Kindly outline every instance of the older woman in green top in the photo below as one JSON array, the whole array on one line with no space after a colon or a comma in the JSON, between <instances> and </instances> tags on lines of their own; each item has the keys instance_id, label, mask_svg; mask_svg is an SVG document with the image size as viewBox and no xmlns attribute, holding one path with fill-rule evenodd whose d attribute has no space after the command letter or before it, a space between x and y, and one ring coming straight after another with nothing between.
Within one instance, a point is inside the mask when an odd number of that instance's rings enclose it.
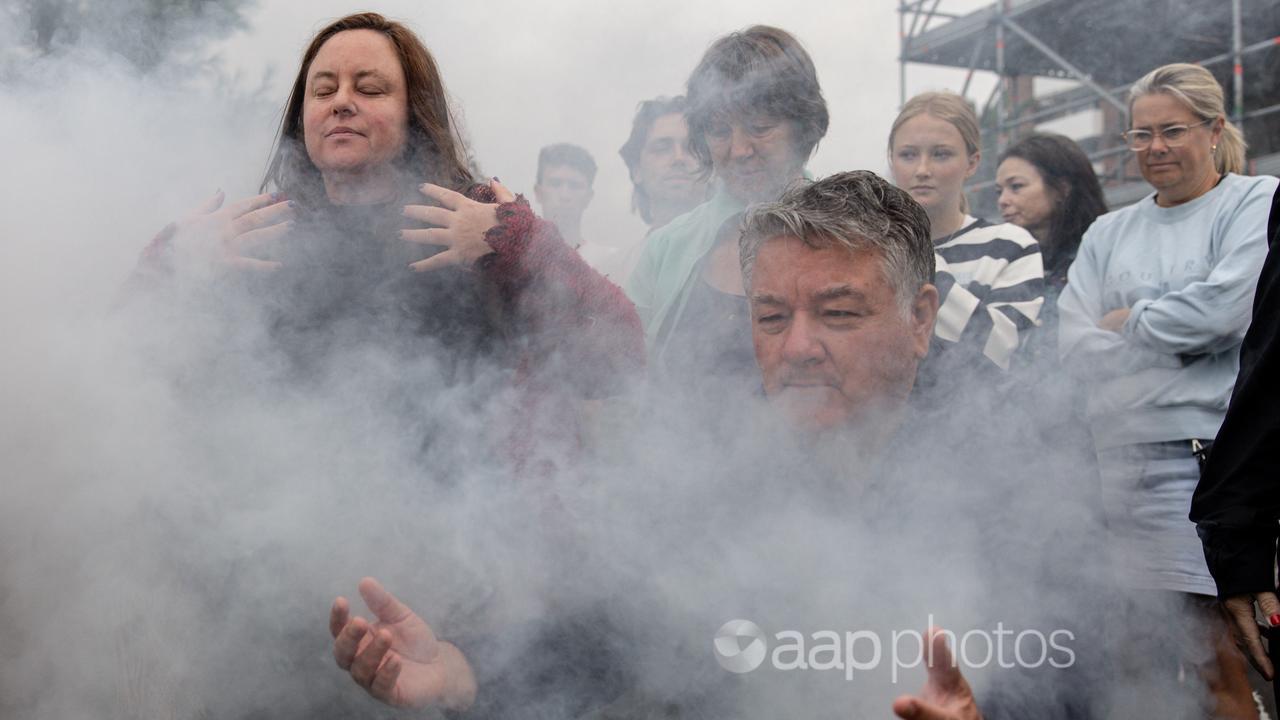
<instances>
[{"instance_id":1,"label":"older woman in green top","mask_svg":"<svg viewBox=\"0 0 1280 720\"><path fill-rule=\"evenodd\" d=\"M829 117L810 56L793 36L777 28L757 26L719 38L708 50L688 80L687 98L691 148L708 173L713 171L717 189L710 200L651 234L626 289L644 324L653 372L667 379L694 384L717 377L745 383L759 383L751 342L750 314L741 279L737 238L738 217L748 204L776 199L787 185L804 176L804 165L827 130Z\"/></svg>"}]
</instances>

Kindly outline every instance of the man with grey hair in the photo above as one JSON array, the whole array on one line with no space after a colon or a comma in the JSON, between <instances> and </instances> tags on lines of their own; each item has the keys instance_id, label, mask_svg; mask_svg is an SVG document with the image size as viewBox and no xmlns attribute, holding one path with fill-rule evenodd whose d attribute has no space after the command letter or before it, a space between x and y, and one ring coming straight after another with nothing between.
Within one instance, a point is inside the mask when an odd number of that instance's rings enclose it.
<instances>
[{"instance_id":1,"label":"man with grey hair","mask_svg":"<svg viewBox=\"0 0 1280 720\"><path fill-rule=\"evenodd\" d=\"M917 366L927 353L938 305L938 293L933 284L934 256L927 217L922 208L907 195L869 171L844 172L791 189L777 202L754 206L745 219L740 249L744 281L750 299L754 346L766 395L799 426L821 432L854 426L869 431L850 434L869 448L881 446L898 426L914 383Z\"/></svg>"},{"instance_id":2,"label":"man with grey hair","mask_svg":"<svg viewBox=\"0 0 1280 720\"><path fill-rule=\"evenodd\" d=\"M902 424L919 362L927 355L938 306L933 248L926 212L907 194L868 171L839 173L819 181L794 186L776 202L753 206L744 219L740 253L744 284L750 299L754 347L767 397L795 424L818 435L833 435L868 456L887 445ZM902 696L892 706L899 717L926 720L975 720L981 717L973 694L950 655L943 632L933 627L929 634L928 682L920 697Z\"/></svg>"},{"instance_id":3,"label":"man with grey hair","mask_svg":"<svg viewBox=\"0 0 1280 720\"><path fill-rule=\"evenodd\" d=\"M858 497L866 511L892 515L891 528L877 528L877 538L888 546L913 536L944 537L955 546L965 546L954 530L989 523L995 503L964 503L968 488L939 486L927 436L904 426L917 366L928 351L939 300L933 281L934 257L927 216L909 195L869 172L856 171L794 186L775 202L753 206L746 215L739 243L744 286L750 299L753 343L767 400L806 436L796 449L785 438L744 458L725 458L736 491L723 501L730 504L776 484L767 467L786 467L795 493L811 478L813 497L852 497L827 495L819 473L830 466L809 467L819 446L855 449L864 458L888 456L874 474L854 467L868 487ZM348 601L335 601L331 626L337 662L367 691L387 703L412 706L449 705L457 710L479 701L479 717L503 716L489 702L527 718L529 697L511 694L520 685L502 677L479 683L470 659L460 654L470 643L441 643L426 622L369 578L359 588L377 621L350 620ZM585 678L594 695L622 694L591 718L671 716L670 708L688 706L686 717L725 715L745 686L706 675L708 657L661 645L662 662L680 667L681 682L669 687L631 677L636 669L609 655L600 634L606 621L592 617L549 625L540 644L534 668L550 668L556 684L530 686L558 701L553 691L578 692L572 680ZM922 693L896 698L892 708L899 717L914 720L982 720L976 700L947 644L947 633L935 627L921 636L921 652L928 676ZM1064 710L1060 715L1040 708L1067 709L1077 687L1045 674L1033 688L1044 697L1033 717L1081 717ZM967 478L960 467L967 458L946 456L946 470ZM851 505L841 522L855 523L868 518ZM987 711L1000 716L999 696L983 696ZM1043 691L1045 681L1059 682L1068 697ZM781 552L787 560L810 549L797 537L797 549ZM1010 695L1024 708L1031 691L1015 689ZM680 513L666 512L661 522L681 524ZM478 669L494 678L483 654ZM730 534L721 536L710 552L725 545ZM994 572L973 583L1002 579ZM1019 532L1011 520L1004 519L1008 533ZM887 485L901 494L876 494ZM990 584L996 611L1001 596ZM916 567L925 577L939 569ZM670 498L658 499L669 512ZM905 556L928 559L907 549ZM752 467L739 477L735 468ZM869 556L854 562L875 564Z\"/></svg>"}]
</instances>

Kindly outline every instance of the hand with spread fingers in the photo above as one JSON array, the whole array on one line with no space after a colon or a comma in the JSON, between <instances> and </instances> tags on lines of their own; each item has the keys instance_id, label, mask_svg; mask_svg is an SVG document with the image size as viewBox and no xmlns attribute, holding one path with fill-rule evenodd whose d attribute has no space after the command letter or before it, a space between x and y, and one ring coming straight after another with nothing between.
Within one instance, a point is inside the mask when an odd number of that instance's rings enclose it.
<instances>
[{"instance_id":1,"label":"hand with spread fingers","mask_svg":"<svg viewBox=\"0 0 1280 720\"><path fill-rule=\"evenodd\" d=\"M429 183L419 187L422 193L439 204L439 207L427 205L406 205L403 212L408 217L421 222L430 227L403 230L400 238L413 243L444 247L443 251L409 266L415 271L424 272L452 265L471 266L480 258L494 251L485 240L486 233L497 224L497 204L476 202L457 192ZM490 183L499 204L513 201L516 197L495 179Z\"/></svg>"},{"instance_id":2,"label":"hand with spread fingers","mask_svg":"<svg viewBox=\"0 0 1280 720\"><path fill-rule=\"evenodd\" d=\"M1267 680L1273 680L1275 676L1275 669L1262 643L1262 629L1280 627L1280 601L1275 593L1262 592L1251 595L1245 594L1227 597L1221 603L1233 640L1256 670ZM1267 618L1268 626L1261 626L1256 618L1255 603L1262 616Z\"/></svg>"},{"instance_id":3,"label":"hand with spread fingers","mask_svg":"<svg viewBox=\"0 0 1280 720\"><path fill-rule=\"evenodd\" d=\"M283 237L290 231L295 214L292 204L275 194L262 194L224 205L225 194L219 190L215 195L185 218L173 226L174 246L181 257L218 267L257 271L272 271L280 268L280 263L246 256L246 252Z\"/></svg>"},{"instance_id":4,"label":"hand with spread fingers","mask_svg":"<svg viewBox=\"0 0 1280 720\"><path fill-rule=\"evenodd\" d=\"M926 661L928 676L925 686L919 696L904 695L894 700L893 709L895 715L906 720L983 720L971 690L956 664L946 641L946 636L940 628L930 628L928 632Z\"/></svg>"},{"instance_id":5,"label":"hand with spread fingers","mask_svg":"<svg viewBox=\"0 0 1280 720\"><path fill-rule=\"evenodd\" d=\"M359 582L359 592L376 619L373 624L360 617L351 618L349 602L343 596L336 599L331 609L330 632L334 638L333 649L336 663L375 699L392 706L410 708L440 707L452 710L466 709L474 702L476 687L474 675L466 659L456 647L438 639L425 621L370 577Z\"/></svg>"}]
</instances>

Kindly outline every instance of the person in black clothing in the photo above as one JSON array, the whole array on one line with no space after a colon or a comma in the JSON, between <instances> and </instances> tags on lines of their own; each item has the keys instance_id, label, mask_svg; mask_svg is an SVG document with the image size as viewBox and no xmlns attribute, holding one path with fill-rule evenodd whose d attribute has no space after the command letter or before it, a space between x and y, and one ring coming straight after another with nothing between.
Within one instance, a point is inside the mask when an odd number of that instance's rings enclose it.
<instances>
[{"instance_id":1,"label":"person in black clothing","mask_svg":"<svg viewBox=\"0 0 1280 720\"><path fill-rule=\"evenodd\" d=\"M1252 322L1241 347L1240 370L1224 422L1214 442L1192 500L1190 518L1195 523L1204 547L1206 560L1234 637L1252 664L1266 679L1275 680L1275 669L1263 649L1255 616L1255 606L1272 628L1280 626L1280 602L1277 598L1275 572L1280 522L1280 405L1280 282L1280 190L1273 198L1268 230L1270 249L1261 274L1254 301Z\"/></svg>"}]
</instances>

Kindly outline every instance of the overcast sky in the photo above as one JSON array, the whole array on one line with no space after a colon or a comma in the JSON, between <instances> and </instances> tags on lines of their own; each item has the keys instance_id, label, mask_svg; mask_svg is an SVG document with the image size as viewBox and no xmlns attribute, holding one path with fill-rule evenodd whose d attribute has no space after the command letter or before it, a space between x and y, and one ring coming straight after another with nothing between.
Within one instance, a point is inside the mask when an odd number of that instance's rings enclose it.
<instances>
[{"instance_id":1,"label":"overcast sky","mask_svg":"<svg viewBox=\"0 0 1280 720\"><path fill-rule=\"evenodd\" d=\"M719 35L757 23L774 24L795 34L812 54L831 112L831 128L809 167L818 176L845 169L885 170L885 135L898 107L898 24L895 0L825 0L802 3L755 0L691 2L687 0L514 2L505 0L481 3L392 0L362 6L344 0L265 1L249 16L253 28L221 43L218 49L230 67L254 78L273 67L268 96L283 101L305 42L324 22L350 12L371 9L410 23L436 56L453 97L460 106L482 170L527 193L533 185L538 148L551 142L572 141L592 151L600 168L595 201L586 218L587 239L624 243L643 234L643 225L629 213L630 184L617 150L626 138L637 102L651 97L683 93L685 79L707 46ZM960 86L964 73L913 66L908 70L909 92ZM982 77L971 94L984 97L991 80ZM952 8L976 7L983 3L947 0Z\"/></svg>"}]
</instances>

